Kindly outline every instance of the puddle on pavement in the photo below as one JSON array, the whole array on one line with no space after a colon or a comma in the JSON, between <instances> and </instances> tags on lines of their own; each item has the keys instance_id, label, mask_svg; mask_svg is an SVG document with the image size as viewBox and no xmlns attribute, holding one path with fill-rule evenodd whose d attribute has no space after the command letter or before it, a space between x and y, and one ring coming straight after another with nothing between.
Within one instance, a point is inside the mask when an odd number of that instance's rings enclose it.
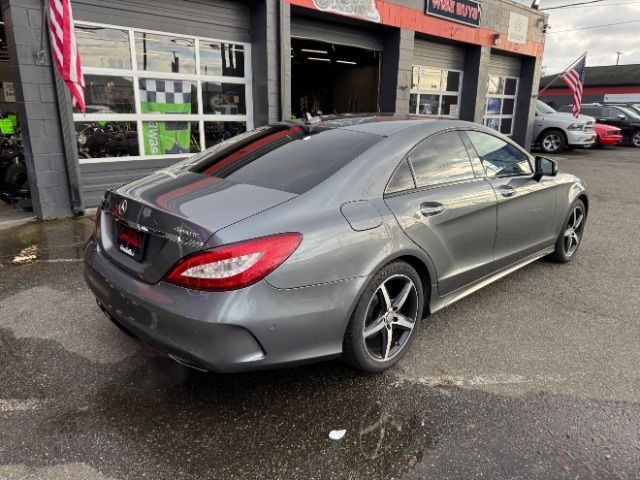
<instances>
[{"instance_id":1,"label":"puddle on pavement","mask_svg":"<svg viewBox=\"0 0 640 480\"><path fill-rule=\"evenodd\" d=\"M0 412L0 464L24 464L43 467L79 461L110 477L122 479L153 478L239 478L262 479L287 478L378 479L399 478L473 478L481 472L487 478L533 478L536 472L546 478L607 478L614 472L633 472L638 463L638 406L580 400L562 396L535 394L514 398L463 388L449 389L396 381L392 373L377 376L357 374L338 362L333 362L287 370L224 376L194 372L141 351L124 361L107 365L94 363L60 348L54 341L15 338L9 331L0 329L0 377L3 384L0 397L36 402L39 408ZM340 440L329 439L331 430L347 430Z\"/></svg>"},{"instance_id":2,"label":"puddle on pavement","mask_svg":"<svg viewBox=\"0 0 640 480\"><path fill-rule=\"evenodd\" d=\"M92 223L85 218L75 218L77 219L62 220L34 223L0 231L0 265L4 267L11 265L22 265L42 260L71 259L77 259L81 258L82 247L91 234L93 227Z\"/></svg>"}]
</instances>

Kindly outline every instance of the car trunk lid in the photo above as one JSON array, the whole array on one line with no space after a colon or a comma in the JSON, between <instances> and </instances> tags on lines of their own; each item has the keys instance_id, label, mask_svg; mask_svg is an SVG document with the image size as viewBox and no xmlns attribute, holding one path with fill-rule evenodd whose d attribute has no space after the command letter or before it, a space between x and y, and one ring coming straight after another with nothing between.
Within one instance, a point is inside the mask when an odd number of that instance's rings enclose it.
<instances>
[{"instance_id":1,"label":"car trunk lid","mask_svg":"<svg viewBox=\"0 0 640 480\"><path fill-rule=\"evenodd\" d=\"M234 183L220 178L187 171L164 170L125 185L107 193L102 208L100 243L105 255L119 267L145 281L152 283L158 282L179 259L202 248L214 232L232 224L294 198L296 194L249 184Z\"/></svg>"}]
</instances>

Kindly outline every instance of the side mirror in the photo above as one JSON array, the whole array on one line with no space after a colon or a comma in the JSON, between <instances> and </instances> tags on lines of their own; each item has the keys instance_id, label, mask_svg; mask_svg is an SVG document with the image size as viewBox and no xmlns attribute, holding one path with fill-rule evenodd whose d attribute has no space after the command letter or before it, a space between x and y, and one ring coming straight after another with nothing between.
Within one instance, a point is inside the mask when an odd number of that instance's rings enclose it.
<instances>
[{"instance_id":1,"label":"side mirror","mask_svg":"<svg viewBox=\"0 0 640 480\"><path fill-rule=\"evenodd\" d=\"M558 172L558 168L557 163L555 160L540 156L535 156L535 178L539 180L543 176L556 176Z\"/></svg>"},{"instance_id":2,"label":"side mirror","mask_svg":"<svg viewBox=\"0 0 640 480\"><path fill-rule=\"evenodd\" d=\"M622 120L626 120L627 118L627 116L623 114L619 114L618 116L617 114L617 119Z\"/></svg>"}]
</instances>

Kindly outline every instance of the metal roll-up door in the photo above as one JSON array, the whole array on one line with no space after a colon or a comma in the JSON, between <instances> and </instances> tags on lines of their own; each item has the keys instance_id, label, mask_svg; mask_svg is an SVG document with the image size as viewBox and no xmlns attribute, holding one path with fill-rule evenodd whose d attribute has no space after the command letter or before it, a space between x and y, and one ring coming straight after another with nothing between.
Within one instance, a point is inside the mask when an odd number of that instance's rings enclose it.
<instances>
[{"instance_id":1,"label":"metal roll-up door","mask_svg":"<svg viewBox=\"0 0 640 480\"><path fill-rule=\"evenodd\" d=\"M490 59L489 72L490 75L517 77L520 77L521 62L520 58L497 54L492 52Z\"/></svg>"},{"instance_id":2,"label":"metal roll-up door","mask_svg":"<svg viewBox=\"0 0 640 480\"><path fill-rule=\"evenodd\" d=\"M381 50L382 46L380 38L373 33L369 31L355 27L348 27L334 23L330 23L315 19L296 17L292 17L291 22L291 36L295 38L314 40L372 50Z\"/></svg>"},{"instance_id":3,"label":"metal roll-up door","mask_svg":"<svg viewBox=\"0 0 640 480\"><path fill-rule=\"evenodd\" d=\"M424 66L447 69L464 70L464 63L465 51L462 47L420 39L416 39L414 45L413 65Z\"/></svg>"}]
</instances>

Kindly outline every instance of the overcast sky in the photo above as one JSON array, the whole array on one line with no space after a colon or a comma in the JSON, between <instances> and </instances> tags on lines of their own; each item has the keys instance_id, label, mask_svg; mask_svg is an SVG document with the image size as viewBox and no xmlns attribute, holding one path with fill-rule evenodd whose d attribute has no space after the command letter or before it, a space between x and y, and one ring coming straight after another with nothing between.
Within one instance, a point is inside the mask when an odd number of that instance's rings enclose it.
<instances>
[{"instance_id":1,"label":"overcast sky","mask_svg":"<svg viewBox=\"0 0 640 480\"><path fill-rule=\"evenodd\" d=\"M561 72L583 52L587 50L587 66L611 65L616 63L616 50L622 51L619 64L640 63L640 0L606 0L599 3L572 8L549 10L549 23L551 27L547 34L543 62L546 75ZM634 23L560 33L554 32L588 26L616 23L631 20L639 20ZM541 0L540 8L577 3L585 0ZM518 0L518 3L527 3L523 0Z\"/></svg>"}]
</instances>

